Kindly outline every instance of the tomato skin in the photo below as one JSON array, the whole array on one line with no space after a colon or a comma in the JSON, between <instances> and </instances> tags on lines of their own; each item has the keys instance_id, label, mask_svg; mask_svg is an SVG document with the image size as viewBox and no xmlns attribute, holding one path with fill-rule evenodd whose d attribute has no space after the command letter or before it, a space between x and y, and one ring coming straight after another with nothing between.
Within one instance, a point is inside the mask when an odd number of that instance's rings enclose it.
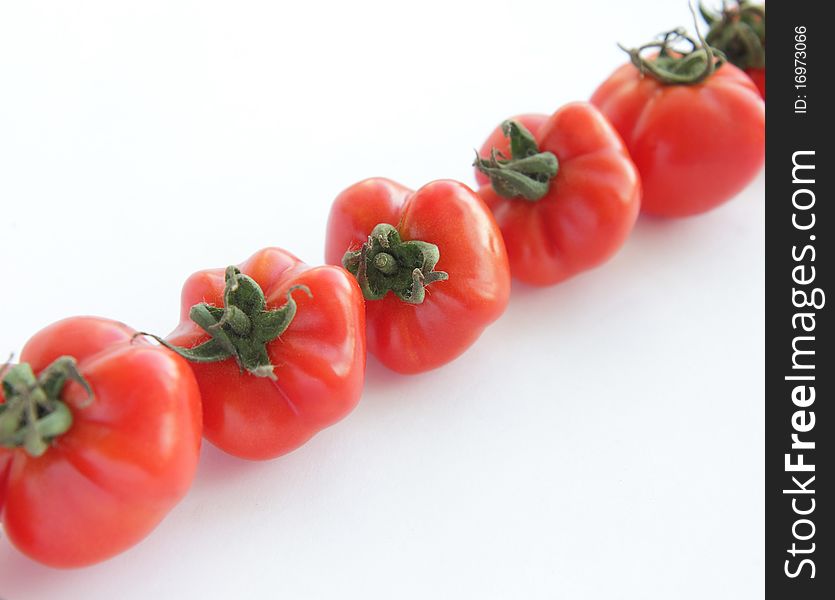
<instances>
[{"instance_id":1,"label":"tomato skin","mask_svg":"<svg viewBox=\"0 0 835 600\"><path fill-rule=\"evenodd\" d=\"M15 546L31 558L49 566L65 568L86 566L114 556L142 540L184 496L190 486L197 465L201 438L201 419L199 390L187 362L172 352L139 339L131 341L134 331L122 323L95 317L75 317L54 323L33 336L21 353L20 361L29 363L37 374L59 356L68 355L77 358L79 370L94 390L94 398L90 403L84 390L74 382L67 383L61 396L74 413L72 428L54 440L46 453L35 459L21 449L0 448L0 509L5 532Z\"/></svg>"},{"instance_id":2,"label":"tomato skin","mask_svg":"<svg viewBox=\"0 0 835 600\"><path fill-rule=\"evenodd\" d=\"M366 300L368 349L387 367L400 373L411 374L434 369L456 358L475 342L485 328L504 312L509 298L510 280L506 251L499 230L489 211L477 194L463 184L449 180L434 181L414 192L395 182L380 177L362 181L348 188L337 197L330 212L326 240L326 263L340 265L345 251L359 249L377 224L385 222L396 227L403 240L420 240L436 245L441 253L436 269L448 273L449 279L427 285L425 301L417 305L405 303L390 292L379 300Z\"/></svg>"},{"instance_id":3,"label":"tomato skin","mask_svg":"<svg viewBox=\"0 0 835 600\"><path fill-rule=\"evenodd\" d=\"M266 346L272 363L276 368L277 382L241 371L233 359L210 363L190 363L200 388L203 402L203 432L207 440L227 453L250 460L265 460L285 454L301 446L316 433L347 415L358 403L363 388L365 363L365 318L362 294L354 278L343 270L330 266L310 267L288 252L278 248L264 248L239 265L241 272L253 278L264 291L268 308L276 308L286 303L286 293L291 286L302 284L308 287L313 297L297 290L293 296L298 306L297 312L288 329ZM191 348L209 339L209 335L188 318L190 307L201 302L223 307L224 269L211 269L194 273L183 286L181 323L166 339L173 345Z\"/></svg>"},{"instance_id":4,"label":"tomato skin","mask_svg":"<svg viewBox=\"0 0 835 600\"><path fill-rule=\"evenodd\" d=\"M613 124L622 137L641 176L643 187L642 212L667 217L682 217L702 213L718 206L741 191L761 169L764 159L764 103L751 79L731 64L724 64L702 83L691 85L664 85L649 76L642 76L634 65L627 63L616 70L594 93L591 100Z\"/></svg>"},{"instance_id":5,"label":"tomato skin","mask_svg":"<svg viewBox=\"0 0 835 600\"><path fill-rule=\"evenodd\" d=\"M766 97L766 73L764 68L750 68L745 70L745 72L755 84L764 101Z\"/></svg>"},{"instance_id":6,"label":"tomato skin","mask_svg":"<svg viewBox=\"0 0 835 600\"><path fill-rule=\"evenodd\" d=\"M641 184L637 171L620 137L599 111L589 103L570 103L549 117L542 115L524 115L515 118L533 134L541 152L553 152L559 160L559 169L545 196L537 201L501 197L488 183L478 191L493 213L504 237L513 276L525 283L542 286L556 284L582 271L595 267L610 258L624 243L636 222L641 200ZM508 142L498 126L479 151L480 156L488 158L494 146L509 157ZM483 180L485 175L476 169L477 179Z\"/></svg>"}]
</instances>

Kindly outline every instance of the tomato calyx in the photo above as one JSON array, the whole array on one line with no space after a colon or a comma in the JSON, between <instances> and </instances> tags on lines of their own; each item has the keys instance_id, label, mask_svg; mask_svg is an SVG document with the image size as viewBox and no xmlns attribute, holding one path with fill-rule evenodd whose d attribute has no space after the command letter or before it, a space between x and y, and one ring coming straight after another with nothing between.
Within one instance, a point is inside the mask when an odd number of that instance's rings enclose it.
<instances>
[{"instance_id":1,"label":"tomato calyx","mask_svg":"<svg viewBox=\"0 0 835 600\"><path fill-rule=\"evenodd\" d=\"M433 270L440 258L438 246L427 242L416 240L403 241L395 227L389 224L381 223L374 227L368 239L359 250L346 252L342 260L343 267L356 277L364 296L368 300L377 300L382 298L390 291L403 301L412 304L421 304L425 298L425 287L431 283L448 279L448 273Z\"/></svg>"},{"instance_id":2,"label":"tomato calyx","mask_svg":"<svg viewBox=\"0 0 835 600\"><path fill-rule=\"evenodd\" d=\"M68 431L72 424L73 418L69 407L59 397L67 381L72 380L81 385L87 393L89 402L94 398L92 388L78 370L75 358L68 356L60 356L36 376L28 362L0 369L5 403L0 404L0 447L11 448L23 448L31 457L38 457L44 454L53 440Z\"/></svg>"},{"instance_id":3,"label":"tomato calyx","mask_svg":"<svg viewBox=\"0 0 835 600\"><path fill-rule=\"evenodd\" d=\"M765 67L765 7L745 0L740 0L731 5L725 4L720 14L712 13L700 2L699 7L700 13L710 28L706 38L707 43L724 52L729 62L742 69L761 69Z\"/></svg>"},{"instance_id":4,"label":"tomato calyx","mask_svg":"<svg viewBox=\"0 0 835 600\"><path fill-rule=\"evenodd\" d=\"M522 198L528 201L536 201L542 198L548 193L551 179L555 177L559 168L559 159L551 152L541 152L532 133L518 121L509 120L502 123L502 133L509 139L511 156L507 157L493 147L489 158L482 158L477 154L473 166L489 177L493 188L501 196L507 198Z\"/></svg>"},{"instance_id":5,"label":"tomato calyx","mask_svg":"<svg viewBox=\"0 0 835 600\"><path fill-rule=\"evenodd\" d=\"M194 304L189 313L190 319L212 337L208 340L192 348L178 347L155 335L142 332L135 335L147 335L189 361L201 363L218 362L233 357L242 372L246 371L255 376L277 380L266 346L286 331L296 315L297 305L292 295L294 291L302 290L311 298L312 294L306 285L294 285L287 291L285 304L276 309L267 309L265 296L261 288L256 282L233 265L228 267L225 272L224 307L219 307L204 303Z\"/></svg>"},{"instance_id":6,"label":"tomato calyx","mask_svg":"<svg viewBox=\"0 0 835 600\"><path fill-rule=\"evenodd\" d=\"M695 85L706 80L727 61L725 54L720 50L708 44L702 36L696 23L697 40L691 36L681 27L659 34L658 39L636 48L629 49L619 44L617 45L630 56L630 60L641 73L649 75L661 83L667 85ZM658 54L651 58L642 57L642 52L649 49L656 49ZM696 16L691 5L690 9L695 24Z\"/></svg>"}]
</instances>

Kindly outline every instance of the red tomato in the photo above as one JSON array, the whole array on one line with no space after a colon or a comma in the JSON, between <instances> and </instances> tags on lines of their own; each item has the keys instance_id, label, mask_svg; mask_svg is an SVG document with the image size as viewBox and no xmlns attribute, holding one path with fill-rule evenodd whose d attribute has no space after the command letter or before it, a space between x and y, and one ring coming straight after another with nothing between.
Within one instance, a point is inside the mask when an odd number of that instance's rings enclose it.
<instances>
[{"instance_id":1,"label":"red tomato","mask_svg":"<svg viewBox=\"0 0 835 600\"><path fill-rule=\"evenodd\" d=\"M551 116L525 115L506 122L504 127L511 135L503 136L503 127L496 128L481 149L476 176L488 184L478 192L491 209L504 237L513 276L527 283L538 285L554 284L605 261L619 249L631 231L640 208L640 184L638 174L619 136L596 108L586 103L574 103L564 107ZM556 176L550 171L535 195L542 197L526 199L516 180L503 181L508 171L514 179L524 172L523 161L529 161L548 152L556 157ZM527 153L523 147L521 156L513 156L509 141L511 137L524 144L520 137L526 135L522 129L512 126L514 122L523 125L531 134ZM499 152L506 159L489 160L492 152ZM499 186L489 184L490 178L485 172L490 173Z\"/></svg>"},{"instance_id":2,"label":"red tomato","mask_svg":"<svg viewBox=\"0 0 835 600\"><path fill-rule=\"evenodd\" d=\"M261 363L247 366L247 356L237 360L227 354L218 361L191 363L202 394L204 435L212 443L226 452L242 458L260 460L276 457L296 449L319 431L344 417L357 404L363 387L365 362L365 319L362 295L355 280L342 269L330 266L310 267L288 252L278 248L262 249L238 266L245 277L240 286L256 284L250 291L260 298L261 306L252 312L252 298L237 298L252 322L252 335L258 338L257 324L261 316L276 319L279 326L270 335L255 340ZM225 294L230 269L214 269L195 273L186 281L182 293L181 325L166 339L171 345L193 349L213 338L190 317L195 308L208 305L221 316L228 299ZM245 340L246 336L236 336L230 329L229 334L237 340Z\"/></svg>"},{"instance_id":3,"label":"red tomato","mask_svg":"<svg viewBox=\"0 0 835 600\"><path fill-rule=\"evenodd\" d=\"M58 322L35 334L20 354L21 363L6 371L0 393L0 440L7 436L0 450L0 513L6 534L15 546L35 560L54 567L80 567L104 560L141 541L186 493L194 475L200 449L200 401L198 387L187 363L170 351L133 339L134 331L123 324L101 318L77 317ZM48 391L49 402L38 402L38 431L51 430L52 434L40 438L24 425L31 422L11 414L27 402L19 391L37 380L37 388ZM8 427L20 426L23 439L9 431ZM67 417L57 430L52 428L61 416ZM89 386L91 397L79 381Z\"/></svg>"},{"instance_id":4,"label":"red tomato","mask_svg":"<svg viewBox=\"0 0 835 600\"><path fill-rule=\"evenodd\" d=\"M502 314L508 302L510 286L507 256L498 228L489 211L477 194L461 183L446 180L429 183L415 192L389 180L378 178L360 182L343 191L336 199L330 213L326 242L326 262L344 265L358 275L366 299L368 348L385 366L402 373L416 373L438 367L456 358L476 340L484 329Z\"/></svg>"},{"instance_id":5,"label":"red tomato","mask_svg":"<svg viewBox=\"0 0 835 600\"><path fill-rule=\"evenodd\" d=\"M762 97L765 101L766 95L766 76L765 69L750 68L745 70L745 73L749 76L756 86Z\"/></svg>"},{"instance_id":6,"label":"red tomato","mask_svg":"<svg viewBox=\"0 0 835 600\"><path fill-rule=\"evenodd\" d=\"M649 70L659 58L641 59L633 55L633 61L643 60L644 75L632 62L619 67L597 90L591 100L610 120L624 140L641 177L643 187L642 212L667 217L681 217L702 213L723 203L743 189L760 170L764 159L764 104L755 86L742 71L730 64L723 64L694 84L661 83Z\"/></svg>"}]
</instances>

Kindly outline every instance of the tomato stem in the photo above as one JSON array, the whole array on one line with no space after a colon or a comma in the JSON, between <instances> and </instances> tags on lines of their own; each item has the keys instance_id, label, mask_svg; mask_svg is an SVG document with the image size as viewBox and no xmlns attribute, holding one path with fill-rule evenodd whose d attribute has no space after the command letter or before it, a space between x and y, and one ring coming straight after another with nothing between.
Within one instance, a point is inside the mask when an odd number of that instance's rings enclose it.
<instances>
[{"instance_id":1,"label":"tomato stem","mask_svg":"<svg viewBox=\"0 0 835 600\"><path fill-rule=\"evenodd\" d=\"M729 62L742 69L765 68L765 6L742 0L729 4L724 2L721 14L712 13L700 2L699 7L700 13L710 28L705 38L707 43L723 52Z\"/></svg>"},{"instance_id":2,"label":"tomato stem","mask_svg":"<svg viewBox=\"0 0 835 600\"><path fill-rule=\"evenodd\" d=\"M277 379L266 346L286 331L296 315L297 305L292 295L294 291L301 290L312 298L309 288L304 285L293 286L287 291L285 304L277 309L267 309L265 296L259 285L251 278L243 274L235 265L227 267L225 274L224 307L218 307L205 303L196 304L190 310L190 319L210 335L210 339L192 348L176 347L157 335L141 332L135 336L148 336L191 362L208 363L234 358L242 372L246 371L255 376Z\"/></svg>"},{"instance_id":3,"label":"tomato stem","mask_svg":"<svg viewBox=\"0 0 835 600\"><path fill-rule=\"evenodd\" d=\"M493 148L489 158L482 158L477 154L473 166L489 177L494 190L501 196L508 198L522 198L529 201L536 201L547 195L550 185L550 180L556 176L559 168L559 161L552 152L541 152L533 135L519 121L509 120L502 123L502 131L509 140L511 156L508 158Z\"/></svg>"},{"instance_id":4,"label":"tomato stem","mask_svg":"<svg viewBox=\"0 0 835 600\"><path fill-rule=\"evenodd\" d=\"M398 271L398 265L396 259L391 255L385 252L379 252L374 258L374 267L382 273L386 275L392 275Z\"/></svg>"},{"instance_id":5,"label":"tomato stem","mask_svg":"<svg viewBox=\"0 0 835 600\"><path fill-rule=\"evenodd\" d=\"M707 43L702 36L696 23L697 40L690 36L683 28L678 28L659 34L659 39L635 48L629 49L619 44L620 48L629 54L631 61L642 74L647 74L663 84L670 85L694 85L705 81L727 60L723 52ZM640 54L648 49L658 49L658 54L652 58L645 58ZM689 49L682 49L676 46L682 43L688 44ZM695 24L696 18L695 12L691 4L690 9Z\"/></svg>"},{"instance_id":6,"label":"tomato stem","mask_svg":"<svg viewBox=\"0 0 835 600\"><path fill-rule=\"evenodd\" d=\"M359 250L346 252L342 260L343 266L356 277L364 296L368 300L377 300L382 298L390 291L403 301L412 304L420 304L425 300L425 287L434 282L448 279L448 273L433 270L440 257L437 245L417 240L403 241L393 225L382 223L376 226L369 237Z\"/></svg>"},{"instance_id":7,"label":"tomato stem","mask_svg":"<svg viewBox=\"0 0 835 600\"><path fill-rule=\"evenodd\" d=\"M8 448L22 447L30 456L37 457L44 454L52 441L70 429L73 420L70 408L59 398L67 380L76 381L84 388L91 402L94 397L92 389L78 370L75 359L69 356L61 356L51 363L36 377L30 365L24 363L0 369L5 402L0 405L0 446Z\"/></svg>"}]
</instances>

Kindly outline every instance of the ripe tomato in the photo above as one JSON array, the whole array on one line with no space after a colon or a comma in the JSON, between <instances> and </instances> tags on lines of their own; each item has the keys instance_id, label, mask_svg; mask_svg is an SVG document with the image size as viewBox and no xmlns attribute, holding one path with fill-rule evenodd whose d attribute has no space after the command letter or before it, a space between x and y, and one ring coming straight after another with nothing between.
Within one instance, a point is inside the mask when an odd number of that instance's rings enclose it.
<instances>
[{"instance_id":1,"label":"ripe tomato","mask_svg":"<svg viewBox=\"0 0 835 600\"><path fill-rule=\"evenodd\" d=\"M508 121L494 131L481 149L476 172L477 179L487 184L478 192L491 209L503 235L513 276L527 283L538 285L554 284L605 261L619 249L629 235L639 212L641 181L620 137L597 109L586 103L574 103L563 107L550 117L542 115L524 115Z\"/></svg>"},{"instance_id":2,"label":"ripe tomato","mask_svg":"<svg viewBox=\"0 0 835 600\"><path fill-rule=\"evenodd\" d=\"M761 168L764 158L764 104L751 80L735 66L715 61L713 53L690 38L683 38L694 44L691 52L671 51L668 44L685 36L674 30L662 41L629 52L633 62L621 66L597 89L591 100L611 121L624 140L641 176L643 188L642 212L667 217L681 217L705 212L728 200L745 187ZM651 58L640 57L640 50L651 46L661 47L660 54Z\"/></svg>"},{"instance_id":3,"label":"ripe tomato","mask_svg":"<svg viewBox=\"0 0 835 600\"><path fill-rule=\"evenodd\" d=\"M757 88L764 100L766 96L766 78L765 69L748 68L750 69L745 69L745 73L749 76Z\"/></svg>"},{"instance_id":4,"label":"ripe tomato","mask_svg":"<svg viewBox=\"0 0 835 600\"><path fill-rule=\"evenodd\" d=\"M429 183L415 192L387 179L367 179L350 187L337 196L330 213L326 241L326 262L333 264L342 264L357 277L366 299L368 348L385 366L402 373L415 373L439 367L457 357L474 342L485 328L502 314L509 299L510 281L506 251L498 228L489 211L477 194L461 183L445 180Z\"/></svg>"},{"instance_id":5,"label":"ripe tomato","mask_svg":"<svg viewBox=\"0 0 835 600\"><path fill-rule=\"evenodd\" d=\"M310 267L280 248L266 248L257 252L237 267L199 271L186 280L182 293L181 323L166 341L192 362L203 400L203 429L205 437L219 448L238 457L255 460L272 458L296 449L317 432L341 419L358 404L364 381L365 355L365 319L362 295L355 280L342 269L330 266Z\"/></svg>"},{"instance_id":6,"label":"ripe tomato","mask_svg":"<svg viewBox=\"0 0 835 600\"><path fill-rule=\"evenodd\" d=\"M54 567L77 567L103 561L142 540L186 493L193 478L198 459L201 435L199 390L187 363L170 351L132 338L135 332L123 324L101 318L77 317L58 322L35 334L20 354L21 363L6 370L0 397L0 512L6 533L14 545L35 560Z\"/></svg>"},{"instance_id":7,"label":"ripe tomato","mask_svg":"<svg viewBox=\"0 0 835 600\"><path fill-rule=\"evenodd\" d=\"M755 83L763 99L765 99L765 6L744 0L738 0L734 2L725 2L720 14L713 13L700 4L699 8L703 17L710 27L706 40L708 44L724 53L730 63L742 69Z\"/></svg>"}]
</instances>

